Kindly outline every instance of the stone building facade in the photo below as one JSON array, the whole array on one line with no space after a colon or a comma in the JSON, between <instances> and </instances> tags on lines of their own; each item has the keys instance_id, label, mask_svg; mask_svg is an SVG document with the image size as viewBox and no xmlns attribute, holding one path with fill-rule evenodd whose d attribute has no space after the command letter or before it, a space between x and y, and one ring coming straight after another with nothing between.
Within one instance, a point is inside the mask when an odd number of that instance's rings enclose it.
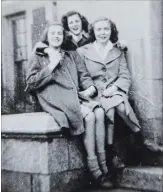
<instances>
[{"instance_id":1,"label":"stone building facade","mask_svg":"<svg viewBox=\"0 0 163 192\"><path fill-rule=\"evenodd\" d=\"M61 166L61 171L69 170L69 165L72 165L69 172L62 172L66 174L66 178L71 180L70 173L75 168L79 169L83 166L81 162L81 155L77 148L76 140L72 141L64 139L54 139L53 141L45 140L36 142L23 140L22 134L28 134L28 138L32 137L37 138L39 127L42 135L48 132L46 129L50 130L45 122L50 120L48 116L43 114L31 113L39 110L34 101L31 97L24 94L26 70L26 64L31 54L34 44L38 41L42 31L47 23L56 20L60 20L61 16L68 11L72 10L76 10L86 16L90 22L96 17L101 16L107 16L115 22L119 31L119 39L127 41L128 50L127 59L132 78L132 84L129 96L141 125L145 136L150 139L159 146L163 147L163 21L163 0L131 1L54 1L2 1L2 97L2 131L9 140L4 139L2 147L3 154L2 165L3 170L37 174L32 176L34 185L40 184L41 188L33 189L33 191L45 192L51 181L50 174L58 172L58 170L51 170L48 166L53 166L56 162L52 155L60 153L50 146L59 146L65 155L64 162L67 166ZM155 156L151 155L146 157L151 159L152 165L158 166L162 166L163 160L162 155ZM26 169L21 162L23 163L24 153L28 149L28 157L32 167L29 164ZM42 163L35 161L36 156L43 158L41 162L45 160L47 166L45 171ZM30 125L30 119L37 119L36 126ZM30 175L24 181L25 185L30 184ZM14 177L5 171L4 175L9 179ZM50 155L46 159L42 153L46 151ZM73 178L80 177L81 172L76 172ZM18 191L23 191L23 183ZM72 160L78 155L78 161ZM156 191L161 191L162 187L157 185L159 189ZM18 147L22 144L22 148L19 152ZM56 175L52 175L52 178L58 178ZM19 155L20 162L16 162ZM41 153L36 150L38 146ZM16 138L19 134L20 141ZM14 145L10 149L10 143ZM10 127L9 121L11 121L12 126ZM142 188L148 186L143 184ZM72 150L72 155L68 152ZM159 178L155 183L159 183ZM19 113L27 113L23 114L16 115ZM149 186L149 190L153 186ZM62 178L62 173L59 177ZM49 187L48 192L51 192Z\"/></svg>"},{"instance_id":2,"label":"stone building facade","mask_svg":"<svg viewBox=\"0 0 163 192\"><path fill-rule=\"evenodd\" d=\"M132 86L130 94L130 98L134 101L136 112L145 132L151 132L150 137L160 144L162 145L160 135L162 135L163 115L163 75L162 52L162 20L163 14L162 5L162 1L156 0L158 1L123 1L119 2L109 1L90 1L86 2L80 1L47 1L3 1L2 4L2 113L14 113L31 112L37 110L31 98L24 94L26 64L31 53L33 46L39 39L41 33L47 23L58 19L59 20L63 14L70 10L77 10L87 17L90 22L95 18L94 14L89 10L94 10L96 17L103 15L110 17L116 23L119 30L119 36L121 40L125 40L129 49L128 54L129 67L132 75Z\"/></svg>"},{"instance_id":3,"label":"stone building facade","mask_svg":"<svg viewBox=\"0 0 163 192\"><path fill-rule=\"evenodd\" d=\"M37 110L33 100L30 96L25 95L24 91L25 83L26 69L26 65L31 54L33 46L39 39L42 32L45 27L46 23L55 20L56 12L56 6L55 2L49 1L48 2L42 1L30 1L32 2L24 1L5 1L1 3L3 7L2 16L2 77L2 113L7 114L16 113L31 112Z\"/></svg>"}]
</instances>

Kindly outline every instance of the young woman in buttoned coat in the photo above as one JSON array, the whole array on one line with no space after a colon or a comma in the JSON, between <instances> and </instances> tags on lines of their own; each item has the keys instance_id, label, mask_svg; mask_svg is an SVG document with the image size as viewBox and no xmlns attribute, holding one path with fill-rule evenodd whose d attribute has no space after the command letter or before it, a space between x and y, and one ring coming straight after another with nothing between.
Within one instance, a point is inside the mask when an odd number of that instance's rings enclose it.
<instances>
[{"instance_id":1,"label":"young woman in buttoned coat","mask_svg":"<svg viewBox=\"0 0 163 192\"><path fill-rule=\"evenodd\" d=\"M118 41L118 32L114 23L107 18L103 17L98 19L92 24L92 28L90 31L90 35L92 39L92 43L86 45L77 49L77 51L82 57L98 91L98 96L94 99L100 102L104 110L106 115L110 121L110 124L108 130L108 134L109 138L108 141L108 145L113 145L114 121L114 115L115 109L122 118L135 134L137 139L138 139L142 145L144 141L140 130L141 128L133 110L128 100L128 96L129 88L131 83L131 79L126 60L123 52L113 44ZM152 148L152 144L146 140L146 144L148 148Z\"/></svg>"},{"instance_id":2,"label":"young woman in buttoned coat","mask_svg":"<svg viewBox=\"0 0 163 192\"><path fill-rule=\"evenodd\" d=\"M88 166L94 180L100 187L109 188L113 186L109 179L106 176L108 172L105 155L104 146L105 131L104 120L104 113L103 109L99 107L98 102L91 101L90 97L91 97L96 93L96 89L83 61L77 53L73 51L63 51L61 48L64 38L64 30L61 24L57 23L53 23L45 29L43 37L45 42L47 43L45 52L38 52L34 54L29 62L27 78L27 85L26 92L35 92L39 102L44 110L53 116L55 122L59 129L68 127L72 135L79 135L83 133L84 139L84 143L87 153ZM99 133L95 139L95 131ZM95 146L97 149L97 154L95 151ZM83 99L85 100L79 100L79 98Z\"/></svg>"}]
</instances>

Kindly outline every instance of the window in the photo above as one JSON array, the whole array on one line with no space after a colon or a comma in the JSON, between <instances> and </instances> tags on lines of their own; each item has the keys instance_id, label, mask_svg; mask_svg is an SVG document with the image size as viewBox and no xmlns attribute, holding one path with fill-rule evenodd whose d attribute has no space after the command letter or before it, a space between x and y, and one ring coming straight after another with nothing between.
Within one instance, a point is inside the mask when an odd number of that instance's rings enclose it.
<instances>
[{"instance_id":1,"label":"window","mask_svg":"<svg viewBox=\"0 0 163 192\"><path fill-rule=\"evenodd\" d=\"M25 105L26 100L26 96L24 92L26 75L25 70L25 69L27 62L27 37L26 24L26 20L25 13L24 15L23 13L16 16L11 17L12 36L13 40L13 53L14 53L13 57L14 61L15 85L15 108L20 112L25 112L25 111L26 103Z\"/></svg>"},{"instance_id":2,"label":"window","mask_svg":"<svg viewBox=\"0 0 163 192\"><path fill-rule=\"evenodd\" d=\"M14 61L19 63L19 62L23 61L27 61L27 50L26 33L27 33L26 30L26 22L25 15L17 17L12 20L13 39L14 45Z\"/></svg>"},{"instance_id":3,"label":"window","mask_svg":"<svg viewBox=\"0 0 163 192\"><path fill-rule=\"evenodd\" d=\"M26 21L26 16L25 12L20 12L22 13L17 13L13 15L7 16L3 18L3 53L2 51L3 57L3 61L2 66L3 70L2 93L3 93L2 98L3 103L2 112L3 114L18 113L31 112L36 111L40 111L40 107L32 96L28 95L24 92L26 85L26 71L28 59L28 53L27 55L28 45L27 36L32 29L32 25L30 28L27 28Z\"/></svg>"}]
</instances>

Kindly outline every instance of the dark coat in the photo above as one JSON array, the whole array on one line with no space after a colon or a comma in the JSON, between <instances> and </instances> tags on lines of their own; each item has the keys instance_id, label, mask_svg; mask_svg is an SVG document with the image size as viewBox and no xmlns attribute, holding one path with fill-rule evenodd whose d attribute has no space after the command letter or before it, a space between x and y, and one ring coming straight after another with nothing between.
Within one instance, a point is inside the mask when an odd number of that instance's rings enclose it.
<instances>
[{"instance_id":1,"label":"dark coat","mask_svg":"<svg viewBox=\"0 0 163 192\"><path fill-rule=\"evenodd\" d=\"M29 62L27 78L27 86L26 91L30 92L33 91L35 92L41 105L43 110L51 114L60 127L69 127L72 135L79 135L84 131L83 120L80 108L80 104L78 96L78 91L81 89L86 89L90 86L94 85L92 80L82 60L76 52L72 51L70 52L65 52L64 58L60 64L55 68L53 72L50 71L48 67L49 61L47 56L33 55Z\"/></svg>"},{"instance_id":2,"label":"dark coat","mask_svg":"<svg viewBox=\"0 0 163 192\"><path fill-rule=\"evenodd\" d=\"M66 35L65 39L62 45L62 49L66 50L67 51L74 51L79 47L83 46L89 43L89 37L87 33L84 33L82 36L82 37L79 42L76 43L73 39L71 35Z\"/></svg>"}]
</instances>

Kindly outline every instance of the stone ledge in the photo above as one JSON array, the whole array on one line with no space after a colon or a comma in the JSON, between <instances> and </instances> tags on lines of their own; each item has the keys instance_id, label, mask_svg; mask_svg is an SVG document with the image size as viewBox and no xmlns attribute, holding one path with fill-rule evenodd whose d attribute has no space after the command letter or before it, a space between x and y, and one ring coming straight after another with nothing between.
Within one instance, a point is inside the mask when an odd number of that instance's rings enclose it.
<instances>
[{"instance_id":1,"label":"stone ledge","mask_svg":"<svg viewBox=\"0 0 163 192\"><path fill-rule=\"evenodd\" d=\"M5 133L20 134L18 133L27 134L43 134L50 133L59 132L58 126L54 120L52 116L51 117L48 113L42 112L38 112L36 113L28 113L18 114L6 115L2 115L2 134Z\"/></svg>"},{"instance_id":2,"label":"stone ledge","mask_svg":"<svg viewBox=\"0 0 163 192\"><path fill-rule=\"evenodd\" d=\"M163 169L162 167L158 168L152 167L144 167L142 168L128 168L124 169L122 176L122 181L121 179L120 186L122 187L134 189L139 190L158 192L162 192L163 190Z\"/></svg>"},{"instance_id":3,"label":"stone ledge","mask_svg":"<svg viewBox=\"0 0 163 192\"><path fill-rule=\"evenodd\" d=\"M46 139L38 141L27 139L29 140L25 140L21 138L17 139L6 138L2 138L2 170L13 171L24 173L33 173L48 174L65 171L77 169L81 169L85 167L85 154L83 149L83 145L79 138L54 138L50 140L46 140Z\"/></svg>"},{"instance_id":4,"label":"stone ledge","mask_svg":"<svg viewBox=\"0 0 163 192\"><path fill-rule=\"evenodd\" d=\"M86 170L80 169L77 170L60 172L61 173L45 174L30 174L17 172L7 171L2 171L2 192L53 192L68 192L77 191L83 187L87 181L86 182L85 171Z\"/></svg>"}]
</instances>

